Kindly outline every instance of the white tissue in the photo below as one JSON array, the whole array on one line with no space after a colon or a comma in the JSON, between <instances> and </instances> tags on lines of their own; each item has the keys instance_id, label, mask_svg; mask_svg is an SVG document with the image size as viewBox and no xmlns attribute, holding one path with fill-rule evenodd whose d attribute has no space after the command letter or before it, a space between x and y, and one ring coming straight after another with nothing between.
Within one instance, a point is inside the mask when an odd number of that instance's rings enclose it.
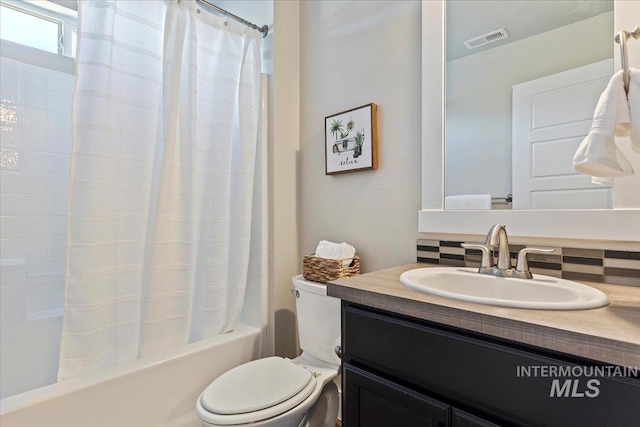
<instances>
[{"instance_id":1,"label":"white tissue","mask_svg":"<svg viewBox=\"0 0 640 427\"><path fill-rule=\"evenodd\" d=\"M321 240L318 245L315 252L315 256L321 258L343 260L343 266L348 267L351 263L355 254L355 248L347 243L335 243L324 240Z\"/></svg>"}]
</instances>

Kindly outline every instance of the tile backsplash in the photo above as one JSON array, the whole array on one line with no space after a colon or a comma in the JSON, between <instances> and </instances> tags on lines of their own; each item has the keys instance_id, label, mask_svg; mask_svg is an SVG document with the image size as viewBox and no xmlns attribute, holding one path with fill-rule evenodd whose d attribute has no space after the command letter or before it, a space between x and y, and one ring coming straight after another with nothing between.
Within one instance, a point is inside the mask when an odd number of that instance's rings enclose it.
<instances>
[{"instance_id":1,"label":"tile backsplash","mask_svg":"<svg viewBox=\"0 0 640 427\"><path fill-rule=\"evenodd\" d=\"M590 249L550 246L544 246L555 249L554 253L542 254L536 254L532 253L528 255L529 266L533 274L540 274L572 280L577 280L635 286L640 286L640 252L600 249ZM480 267L481 251L463 248L460 241L423 239L417 239L417 262L450 266ZM521 245L511 244L510 249L510 255L514 266L519 250L527 246L542 246L538 245Z\"/></svg>"}]
</instances>

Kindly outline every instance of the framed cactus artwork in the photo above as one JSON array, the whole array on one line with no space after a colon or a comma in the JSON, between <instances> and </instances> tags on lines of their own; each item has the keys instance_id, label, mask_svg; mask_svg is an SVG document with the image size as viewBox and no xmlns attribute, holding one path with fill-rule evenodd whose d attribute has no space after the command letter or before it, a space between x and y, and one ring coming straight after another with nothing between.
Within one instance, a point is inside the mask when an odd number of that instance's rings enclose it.
<instances>
[{"instance_id":1,"label":"framed cactus artwork","mask_svg":"<svg viewBox=\"0 0 640 427\"><path fill-rule=\"evenodd\" d=\"M325 171L327 175L373 169L377 169L378 165L377 152L377 105L372 103L325 117Z\"/></svg>"}]
</instances>

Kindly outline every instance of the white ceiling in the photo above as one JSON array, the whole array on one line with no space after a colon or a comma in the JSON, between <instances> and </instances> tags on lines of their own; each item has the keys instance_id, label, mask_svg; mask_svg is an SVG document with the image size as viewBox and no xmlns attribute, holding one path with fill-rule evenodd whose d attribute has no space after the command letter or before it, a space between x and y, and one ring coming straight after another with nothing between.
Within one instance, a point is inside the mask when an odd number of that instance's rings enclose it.
<instances>
[{"instance_id":1,"label":"white ceiling","mask_svg":"<svg viewBox=\"0 0 640 427\"><path fill-rule=\"evenodd\" d=\"M614 0L447 0L446 18L447 30L447 61L456 59L508 43L580 21L613 10L614 6ZM465 47L463 41L491 32L504 27L510 37L470 50Z\"/></svg>"}]
</instances>

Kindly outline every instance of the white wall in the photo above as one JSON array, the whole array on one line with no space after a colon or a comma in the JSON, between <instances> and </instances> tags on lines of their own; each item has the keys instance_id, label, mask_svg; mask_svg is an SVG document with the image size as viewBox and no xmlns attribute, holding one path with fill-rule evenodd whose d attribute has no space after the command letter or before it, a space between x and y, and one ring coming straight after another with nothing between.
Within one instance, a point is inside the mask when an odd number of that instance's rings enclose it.
<instances>
[{"instance_id":1,"label":"white wall","mask_svg":"<svg viewBox=\"0 0 640 427\"><path fill-rule=\"evenodd\" d=\"M0 227L3 235L0 240L1 268L0 288L1 344L0 369L2 373L0 384L1 398L51 383L56 380L63 303L67 221L68 187L71 143L71 94L75 79L74 75L22 62L3 56L1 60L1 103L0 210ZM67 58L53 58L62 61L74 62Z\"/></svg>"},{"instance_id":2,"label":"white wall","mask_svg":"<svg viewBox=\"0 0 640 427\"><path fill-rule=\"evenodd\" d=\"M447 63L446 112L446 195L485 193L500 197L512 192L511 179L511 139L512 85L609 58L613 55L611 39L601 37L603 33L613 34L613 11L561 28L497 47Z\"/></svg>"},{"instance_id":3,"label":"white wall","mask_svg":"<svg viewBox=\"0 0 640 427\"><path fill-rule=\"evenodd\" d=\"M420 207L421 133L421 3L416 1L305 1L300 6L300 54L301 90L300 139L300 200L301 242L298 255L313 253L319 240L346 241L354 245L362 259L362 271L369 271L415 261L416 213ZM379 169L329 176L325 175L324 146L324 117L371 102L378 104Z\"/></svg>"},{"instance_id":4,"label":"white wall","mask_svg":"<svg viewBox=\"0 0 640 427\"><path fill-rule=\"evenodd\" d=\"M299 236L300 224L299 209L300 205L299 190L300 114L300 75L301 71L300 58L301 47L300 38L301 25L300 20L300 0L276 1L274 5L273 58L274 70L273 74L272 143L270 156L271 192L270 218L271 222L271 235L270 244L272 292L270 296L272 310L274 314L275 340L275 354L292 358L298 354L295 312L295 301L290 292L292 288L291 278L301 272L301 257L299 247Z\"/></svg>"}]
</instances>

